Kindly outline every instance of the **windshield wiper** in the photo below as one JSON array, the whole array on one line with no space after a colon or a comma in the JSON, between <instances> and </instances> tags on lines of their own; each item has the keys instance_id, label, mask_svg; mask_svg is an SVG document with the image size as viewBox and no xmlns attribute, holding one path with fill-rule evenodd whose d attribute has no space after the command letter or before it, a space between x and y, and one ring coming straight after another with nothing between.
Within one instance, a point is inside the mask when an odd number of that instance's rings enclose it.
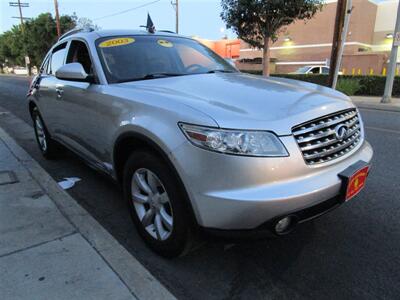
<instances>
[{"instance_id":1,"label":"windshield wiper","mask_svg":"<svg viewBox=\"0 0 400 300\"><path fill-rule=\"evenodd\" d=\"M222 69L214 69L216 70L211 70L206 73L215 73L219 72L224 73L237 73L234 71Z\"/></svg>"},{"instance_id":2,"label":"windshield wiper","mask_svg":"<svg viewBox=\"0 0 400 300\"><path fill-rule=\"evenodd\" d=\"M146 80L159 78L168 77L183 76L188 74L182 73L173 73L161 72L159 73L151 73L139 78L138 77L134 78L126 79L119 80L118 83L121 83L135 81Z\"/></svg>"},{"instance_id":3,"label":"windshield wiper","mask_svg":"<svg viewBox=\"0 0 400 300\"><path fill-rule=\"evenodd\" d=\"M172 73L164 72L160 72L158 73L154 73L148 74L141 78L142 79L152 79L162 77L169 77L180 76L187 75L184 73Z\"/></svg>"}]
</instances>

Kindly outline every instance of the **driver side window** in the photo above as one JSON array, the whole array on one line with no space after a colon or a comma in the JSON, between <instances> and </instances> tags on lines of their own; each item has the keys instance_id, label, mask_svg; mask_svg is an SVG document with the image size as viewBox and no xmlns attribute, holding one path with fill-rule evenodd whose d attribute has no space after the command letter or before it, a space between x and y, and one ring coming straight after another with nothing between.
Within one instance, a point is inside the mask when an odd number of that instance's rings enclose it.
<instances>
[{"instance_id":1,"label":"driver side window","mask_svg":"<svg viewBox=\"0 0 400 300\"><path fill-rule=\"evenodd\" d=\"M89 52L85 43L81 41L77 40L73 40L71 43L68 54L67 58L66 63L72 63L76 62L81 64L87 74L93 74L93 68L89 53Z\"/></svg>"}]
</instances>

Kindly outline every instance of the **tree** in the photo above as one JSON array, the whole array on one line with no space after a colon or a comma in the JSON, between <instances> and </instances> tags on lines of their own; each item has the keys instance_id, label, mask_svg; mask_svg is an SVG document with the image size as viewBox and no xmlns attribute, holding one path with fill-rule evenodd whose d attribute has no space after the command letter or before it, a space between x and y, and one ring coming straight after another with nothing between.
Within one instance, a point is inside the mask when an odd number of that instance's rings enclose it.
<instances>
[{"instance_id":1,"label":"tree","mask_svg":"<svg viewBox=\"0 0 400 300\"><path fill-rule=\"evenodd\" d=\"M30 57L31 65L39 66L45 55L58 39L57 34L56 22L50 13L39 14L37 18L30 20L25 23L25 32L23 36L23 42L25 49L25 53ZM61 34L72 29L76 26L76 17L72 16L64 15L60 17L60 22Z\"/></svg>"},{"instance_id":2,"label":"tree","mask_svg":"<svg viewBox=\"0 0 400 300\"><path fill-rule=\"evenodd\" d=\"M277 40L279 32L286 26L290 25L297 20L304 20L311 19L317 11L322 10L323 0L221 0L221 5L223 10L220 16L226 24L227 28L231 28L237 34L239 38L243 40L252 46L263 50L263 74L269 77L269 68L270 52L269 45Z\"/></svg>"},{"instance_id":3,"label":"tree","mask_svg":"<svg viewBox=\"0 0 400 300\"><path fill-rule=\"evenodd\" d=\"M83 17L82 17L77 20L76 28L91 28L95 30L99 30L102 29L91 20L87 18Z\"/></svg>"},{"instance_id":4,"label":"tree","mask_svg":"<svg viewBox=\"0 0 400 300\"><path fill-rule=\"evenodd\" d=\"M15 25L9 30L0 35L0 64L6 63L10 65L25 65L25 55L30 56L31 66L39 66L44 57L47 52L58 39L55 20L50 13L43 13L33 19L29 20L24 23L24 32L23 34L20 25ZM62 33L68 31L76 26L77 17L74 15L64 15L60 17L60 25Z\"/></svg>"}]
</instances>

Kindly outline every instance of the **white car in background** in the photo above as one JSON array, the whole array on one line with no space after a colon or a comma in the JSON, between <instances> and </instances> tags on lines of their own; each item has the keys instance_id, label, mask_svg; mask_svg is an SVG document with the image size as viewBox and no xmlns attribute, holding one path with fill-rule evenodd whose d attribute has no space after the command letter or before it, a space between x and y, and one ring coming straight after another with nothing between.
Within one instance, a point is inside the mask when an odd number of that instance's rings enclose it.
<instances>
[{"instance_id":1,"label":"white car in background","mask_svg":"<svg viewBox=\"0 0 400 300\"><path fill-rule=\"evenodd\" d=\"M13 72L15 73L13 74L20 75L27 75L28 73L26 68L24 67L14 67Z\"/></svg>"},{"instance_id":2,"label":"white car in background","mask_svg":"<svg viewBox=\"0 0 400 300\"><path fill-rule=\"evenodd\" d=\"M316 65L314 66L305 66L301 67L294 72L293 72L289 74L324 74L328 75L329 73L330 68L328 66L322 65L320 66ZM339 75L342 75L343 73L339 71Z\"/></svg>"}]
</instances>

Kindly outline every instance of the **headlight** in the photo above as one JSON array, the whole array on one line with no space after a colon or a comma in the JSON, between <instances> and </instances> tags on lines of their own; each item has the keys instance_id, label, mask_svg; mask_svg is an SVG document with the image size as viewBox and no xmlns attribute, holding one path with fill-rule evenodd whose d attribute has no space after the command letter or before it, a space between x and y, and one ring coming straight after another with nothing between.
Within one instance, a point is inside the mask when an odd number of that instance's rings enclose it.
<instances>
[{"instance_id":1,"label":"headlight","mask_svg":"<svg viewBox=\"0 0 400 300\"><path fill-rule=\"evenodd\" d=\"M239 155L250 156L288 156L288 153L282 143L276 135L270 132L262 131L229 130L178 123L185 135L192 144L205 149L217 152Z\"/></svg>"}]
</instances>

